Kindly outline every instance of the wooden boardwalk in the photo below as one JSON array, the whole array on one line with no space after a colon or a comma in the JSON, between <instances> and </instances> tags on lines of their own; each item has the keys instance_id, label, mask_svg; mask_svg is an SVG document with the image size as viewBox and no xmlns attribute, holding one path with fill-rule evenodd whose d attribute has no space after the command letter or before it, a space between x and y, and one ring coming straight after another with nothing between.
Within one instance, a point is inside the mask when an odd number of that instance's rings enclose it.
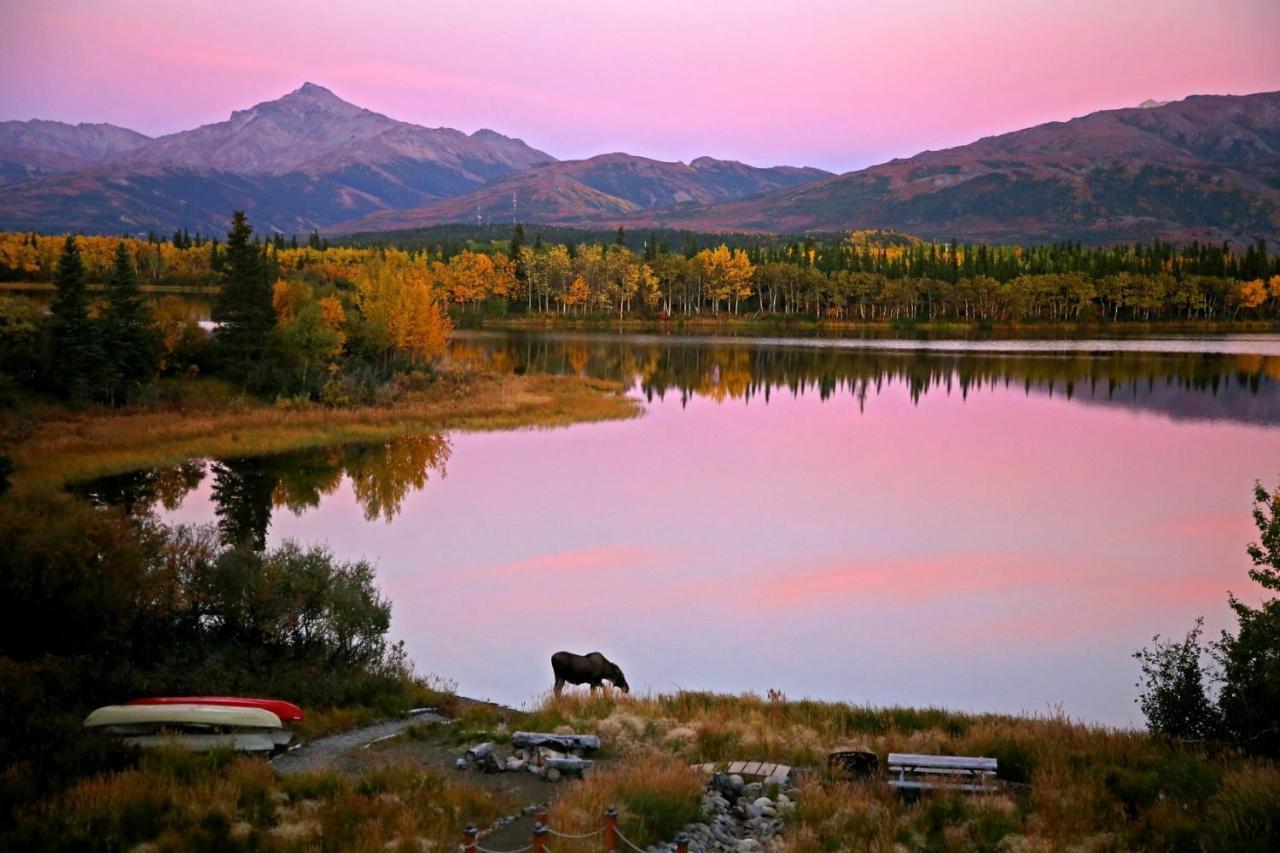
<instances>
[{"instance_id":1,"label":"wooden boardwalk","mask_svg":"<svg viewBox=\"0 0 1280 853\"><path fill-rule=\"evenodd\" d=\"M693 769L709 774L721 772L749 777L769 778L774 777L786 777L790 775L792 769L789 765L755 761L753 762L736 761L736 762L707 763L691 765Z\"/></svg>"}]
</instances>

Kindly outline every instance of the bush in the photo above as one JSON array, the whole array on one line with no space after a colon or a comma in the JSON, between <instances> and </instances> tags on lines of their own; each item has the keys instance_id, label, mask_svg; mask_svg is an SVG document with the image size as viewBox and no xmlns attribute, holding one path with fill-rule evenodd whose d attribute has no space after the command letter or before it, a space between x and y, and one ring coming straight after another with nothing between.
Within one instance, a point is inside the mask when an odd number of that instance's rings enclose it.
<instances>
[{"instance_id":1,"label":"bush","mask_svg":"<svg viewBox=\"0 0 1280 853\"><path fill-rule=\"evenodd\" d=\"M1200 643L1201 621L1179 642L1161 643L1157 635L1154 648L1140 650L1134 655L1142 664L1139 701L1152 732L1196 740L1221 736L1251 753L1274 756L1280 755L1280 646L1280 599L1266 599L1255 609L1232 594L1228 598L1239 624L1235 634L1226 631L1210 649L1221 670L1220 676L1202 664L1206 649ZM1254 519L1260 539L1246 549L1255 567L1249 571L1250 578L1268 591L1280 591L1280 489L1270 493L1257 482L1254 491ZM1220 679L1222 687L1216 703L1205 696L1204 683Z\"/></svg>"},{"instance_id":2,"label":"bush","mask_svg":"<svg viewBox=\"0 0 1280 853\"><path fill-rule=\"evenodd\" d=\"M1217 737L1221 726L1221 716L1216 706L1205 693L1205 681L1214 677L1202 664L1208 652L1200 642L1202 618L1186 635L1182 641L1162 641L1158 634L1153 639L1153 647L1134 652L1134 658L1141 662L1142 675L1136 686L1141 690L1138 701L1152 733L1188 740L1202 740Z\"/></svg>"},{"instance_id":3,"label":"bush","mask_svg":"<svg viewBox=\"0 0 1280 853\"><path fill-rule=\"evenodd\" d=\"M86 735L79 724L89 709L144 694L273 694L311 706L362 705L390 715L438 695L417 683L402 646L386 644L390 607L374 585L374 570L367 562L342 563L324 548L304 548L290 542L267 552L224 543L213 528L169 528L147 518L134 522L116 509L97 509L60 492L11 492L0 498L0 679L0 752L7 766L0 783L0 828L13 820L8 807L43 795L74 777L125 764L127 756L110 741Z\"/></svg>"}]
</instances>

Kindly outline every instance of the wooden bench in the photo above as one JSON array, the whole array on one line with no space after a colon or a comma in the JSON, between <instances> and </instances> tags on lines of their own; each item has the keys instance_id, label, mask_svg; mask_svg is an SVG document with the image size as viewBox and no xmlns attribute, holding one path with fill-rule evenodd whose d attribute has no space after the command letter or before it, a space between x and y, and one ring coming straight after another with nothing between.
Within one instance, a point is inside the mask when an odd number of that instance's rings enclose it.
<instances>
[{"instance_id":1,"label":"wooden bench","mask_svg":"<svg viewBox=\"0 0 1280 853\"><path fill-rule=\"evenodd\" d=\"M986 792L995 790L997 759L981 757L924 755L889 753L887 765L891 777L889 785L900 790L950 789L971 792Z\"/></svg>"}]
</instances>

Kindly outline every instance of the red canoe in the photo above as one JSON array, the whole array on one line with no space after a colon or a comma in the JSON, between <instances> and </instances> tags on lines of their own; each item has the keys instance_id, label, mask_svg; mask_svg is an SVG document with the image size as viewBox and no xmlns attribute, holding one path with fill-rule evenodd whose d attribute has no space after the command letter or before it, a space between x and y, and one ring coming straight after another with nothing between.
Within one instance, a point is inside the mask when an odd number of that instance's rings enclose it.
<instances>
[{"instance_id":1,"label":"red canoe","mask_svg":"<svg viewBox=\"0 0 1280 853\"><path fill-rule=\"evenodd\" d=\"M182 704L213 705L258 708L274 713L282 721L299 721L303 719L303 712L298 705L282 700L273 699L219 696L184 696L180 697L152 697L133 699L127 703L131 705L157 705Z\"/></svg>"}]
</instances>

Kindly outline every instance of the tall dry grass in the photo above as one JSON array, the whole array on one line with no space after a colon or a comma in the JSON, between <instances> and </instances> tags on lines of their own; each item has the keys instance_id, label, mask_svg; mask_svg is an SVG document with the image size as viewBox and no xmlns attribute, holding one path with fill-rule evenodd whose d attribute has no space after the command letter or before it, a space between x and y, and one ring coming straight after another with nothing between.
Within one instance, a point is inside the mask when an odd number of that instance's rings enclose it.
<instances>
[{"instance_id":1,"label":"tall dry grass","mask_svg":"<svg viewBox=\"0 0 1280 853\"><path fill-rule=\"evenodd\" d=\"M379 768L358 779L323 773L280 778L265 761L228 754L205 756L160 752L147 755L137 768L85 779L49 801L21 812L12 841L20 849L66 849L243 850L293 851L322 849L364 851L448 849L456 845L462 829L469 821L490 822L516 806L501 796L413 767Z\"/></svg>"},{"instance_id":2,"label":"tall dry grass","mask_svg":"<svg viewBox=\"0 0 1280 853\"><path fill-rule=\"evenodd\" d=\"M570 782L556 798L548 815L549 825L558 831L570 835L592 833L603 825L606 808L616 807L619 814L619 828L628 839L642 847L671 839L686 825L701 818L701 801L705 780L701 774L690 769L686 763L660 752L647 752L633 756L625 764L588 775L582 780ZM556 839L556 849L601 850L600 840L596 838L570 844L566 839Z\"/></svg>"},{"instance_id":3,"label":"tall dry grass","mask_svg":"<svg viewBox=\"0 0 1280 853\"><path fill-rule=\"evenodd\" d=\"M880 708L850 704L683 692L639 697L571 694L546 701L520 725L548 730L560 727L599 733L608 751L622 758L660 753L683 763L741 760L774 761L818 770L804 787L796 812L789 817L786 836L791 850L907 849L968 850L1280 850L1280 769L1271 763L1247 760L1232 752L1190 748L1138 732L1083 724L1060 714L1031 717L958 713L940 709ZM865 782L842 782L823 776L827 752L846 746L864 747L884 759L889 751L997 757L1004 788L996 795L979 797L943 794L914 798L894 794L882 776Z\"/></svg>"}]
</instances>

